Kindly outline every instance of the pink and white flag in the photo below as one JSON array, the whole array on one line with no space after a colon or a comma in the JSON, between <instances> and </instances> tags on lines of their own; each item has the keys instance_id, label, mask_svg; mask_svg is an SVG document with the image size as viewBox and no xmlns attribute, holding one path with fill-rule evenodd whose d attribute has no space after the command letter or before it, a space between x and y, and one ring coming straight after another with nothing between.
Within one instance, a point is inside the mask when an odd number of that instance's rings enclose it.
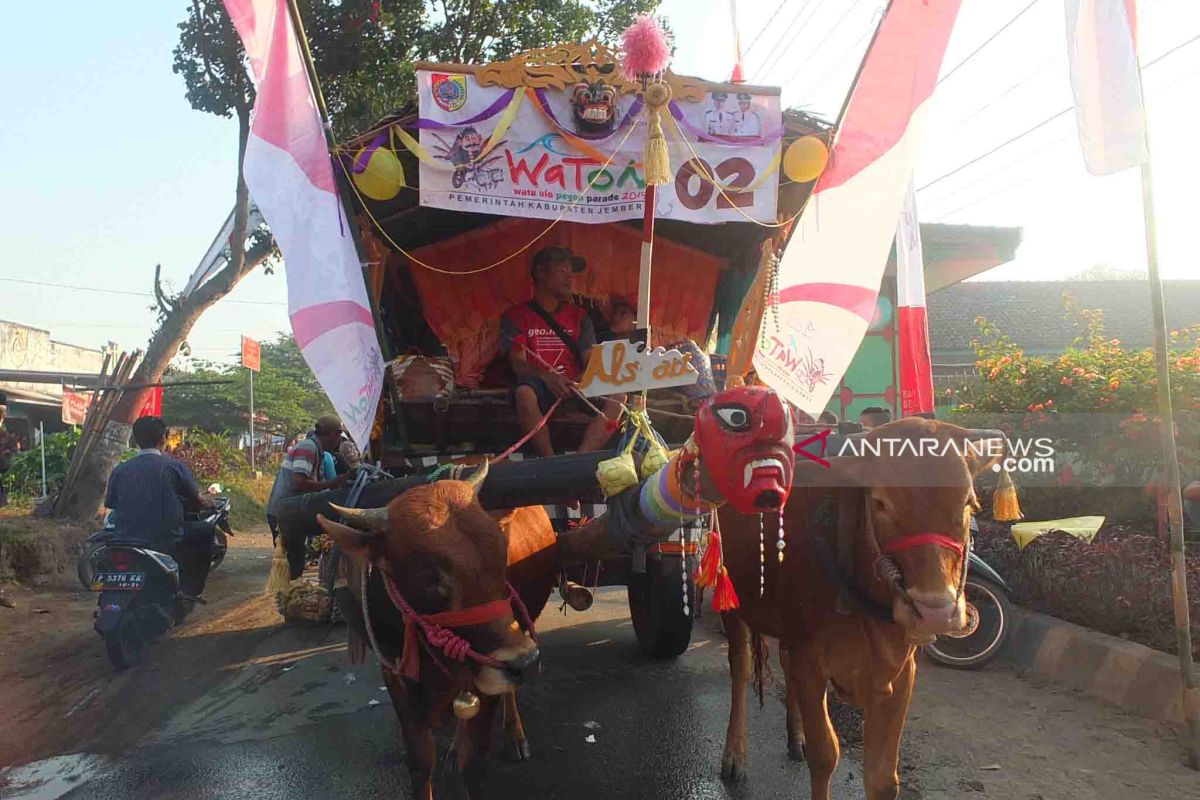
<instances>
[{"instance_id":1,"label":"pink and white flag","mask_svg":"<svg viewBox=\"0 0 1200 800\"><path fill-rule=\"evenodd\" d=\"M383 366L361 267L340 200L321 120L288 9L288 0L223 0L246 50L258 90L243 166L246 184L283 254L288 285L289 313L296 342L352 437L361 448L367 446L382 385Z\"/></svg>"},{"instance_id":2,"label":"pink and white flag","mask_svg":"<svg viewBox=\"0 0 1200 800\"><path fill-rule=\"evenodd\" d=\"M900 212L924 130L925 117L961 0L893 0L867 55L831 153L830 165L818 180L779 266L779 323L776 330L765 320L753 362L759 376L787 399L816 417L825 407L858 348L872 318Z\"/></svg>"},{"instance_id":3,"label":"pink and white flag","mask_svg":"<svg viewBox=\"0 0 1200 800\"><path fill-rule=\"evenodd\" d=\"M898 349L901 417L934 412L934 403L931 356L927 320L923 252L917 212L915 185L911 178L896 233Z\"/></svg>"},{"instance_id":4,"label":"pink and white flag","mask_svg":"<svg viewBox=\"0 0 1200 800\"><path fill-rule=\"evenodd\" d=\"M1066 31L1071 80L1074 95L1078 130L1087 168L1092 174L1105 175L1144 163L1149 158L1136 40L1136 13L1134 0L1066 0Z\"/></svg>"}]
</instances>

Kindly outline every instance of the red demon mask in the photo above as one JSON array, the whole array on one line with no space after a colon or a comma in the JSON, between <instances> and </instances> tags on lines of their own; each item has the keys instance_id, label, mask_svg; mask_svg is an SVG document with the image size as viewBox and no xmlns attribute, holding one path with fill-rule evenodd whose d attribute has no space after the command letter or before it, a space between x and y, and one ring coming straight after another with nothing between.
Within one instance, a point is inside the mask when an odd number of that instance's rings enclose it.
<instances>
[{"instance_id":1,"label":"red demon mask","mask_svg":"<svg viewBox=\"0 0 1200 800\"><path fill-rule=\"evenodd\" d=\"M722 391L702 406L696 416L695 439L704 466L716 487L735 510L745 513L776 511L784 506L790 491L794 464L792 419L781 398L772 389L743 386Z\"/></svg>"}]
</instances>

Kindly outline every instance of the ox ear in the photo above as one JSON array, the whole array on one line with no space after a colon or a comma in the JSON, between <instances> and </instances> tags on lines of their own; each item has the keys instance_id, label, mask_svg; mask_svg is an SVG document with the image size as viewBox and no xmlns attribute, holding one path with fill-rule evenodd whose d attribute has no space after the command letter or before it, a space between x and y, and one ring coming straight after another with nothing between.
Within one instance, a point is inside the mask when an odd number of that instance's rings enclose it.
<instances>
[{"instance_id":1,"label":"ox ear","mask_svg":"<svg viewBox=\"0 0 1200 800\"><path fill-rule=\"evenodd\" d=\"M992 437L973 440L968 439L964 447L964 454L971 476L976 477L985 471L993 469L1002 462L1007 454L1007 443L1003 437Z\"/></svg>"},{"instance_id":2,"label":"ox ear","mask_svg":"<svg viewBox=\"0 0 1200 800\"><path fill-rule=\"evenodd\" d=\"M331 520L318 513L317 521L325 531L349 557L359 563L369 560L373 555L380 537L374 532L365 532Z\"/></svg>"}]
</instances>

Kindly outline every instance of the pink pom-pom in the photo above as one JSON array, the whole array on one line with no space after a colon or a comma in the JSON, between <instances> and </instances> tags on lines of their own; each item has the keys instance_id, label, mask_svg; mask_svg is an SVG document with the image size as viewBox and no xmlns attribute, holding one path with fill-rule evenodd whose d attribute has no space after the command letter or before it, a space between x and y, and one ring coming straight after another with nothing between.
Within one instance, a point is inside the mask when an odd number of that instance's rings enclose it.
<instances>
[{"instance_id":1,"label":"pink pom-pom","mask_svg":"<svg viewBox=\"0 0 1200 800\"><path fill-rule=\"evenodd\" d=\"M652 75L662 72L666 67L670 59L670 43L667 35L654 17L648 14L638 15L635 20L621 35L621 71L626 80L636 80L645 75Z\"/></svg>"}]
</instances>

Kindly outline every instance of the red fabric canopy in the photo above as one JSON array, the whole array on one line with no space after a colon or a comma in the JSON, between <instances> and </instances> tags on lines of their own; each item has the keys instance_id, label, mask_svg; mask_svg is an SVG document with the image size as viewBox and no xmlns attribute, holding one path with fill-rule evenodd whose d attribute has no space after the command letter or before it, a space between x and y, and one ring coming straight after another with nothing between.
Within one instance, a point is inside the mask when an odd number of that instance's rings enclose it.
<instances>
[{"instance_id":1,"label":"red fabric canopy","mask_svg":"<svg viewBox=\"0 0 1200 800\"><path fill-rule=\"evenodd\" d=\"M588 271L576 277L576 290L581 296L604 303L615 297L636 298L639 266L640 230L620 224L593 225L561 222L522 253L500 265L476 274L446 274L410 264L426 321L456 361L456 383L466 387L478 387L482 373L498 352L500 316L509 308L533 297L529 266L534 253L548 245L565 245L588 260ZM652 343L656 346L684 339L702 340L707 330L719 271L727 266L726 260L659 237L655 242L651 299ZM489 265L520 248L546 229L546 222L537 220L510 219L414 251L414 257L438 269L464 273Z\"/></svg>"}]
</instances>

